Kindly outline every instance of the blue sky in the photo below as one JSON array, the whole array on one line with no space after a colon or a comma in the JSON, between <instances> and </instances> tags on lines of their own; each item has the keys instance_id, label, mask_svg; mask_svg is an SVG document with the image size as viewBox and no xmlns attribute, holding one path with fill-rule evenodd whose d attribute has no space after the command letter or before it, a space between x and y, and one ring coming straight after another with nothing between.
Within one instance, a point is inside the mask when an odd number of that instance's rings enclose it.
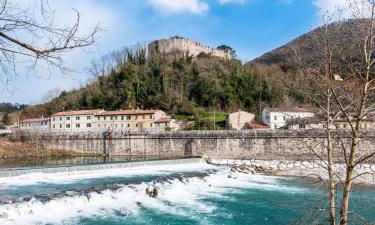
<instances>
[{"instance_id":1,"label":"blue sky","mask_svg":"<svg viewBox=\"0 0 375 225\"><path fill-rule=\"evenodd\" d=\"M101 0L50 0L51 8L56 8L56 20L61 24L72 22L72 7L81 12L81 31L86 30L98 23L106 30L100 34L97 45L86 51L78 50L65 55L66 64L77 71L68 75L62 75L57 71L50 73L42 71L27 75L20 74L12 86L2 91L0 97L0 102L15 102L33 104L41 102L45 93L52 89L57 88L63 90L69 90L84 85L91 77L85 70L91 59L136 43L145 43L152 40L177 35L193 39L210 46L217 46L221 44L227 44L235 49L239 58L245 62L261 55L266 52L278 47L319 25L320 21L320 9L331 10L337 5L342 4L346 0L109 0L105 1Z\"/></svg>"}]
</instances>

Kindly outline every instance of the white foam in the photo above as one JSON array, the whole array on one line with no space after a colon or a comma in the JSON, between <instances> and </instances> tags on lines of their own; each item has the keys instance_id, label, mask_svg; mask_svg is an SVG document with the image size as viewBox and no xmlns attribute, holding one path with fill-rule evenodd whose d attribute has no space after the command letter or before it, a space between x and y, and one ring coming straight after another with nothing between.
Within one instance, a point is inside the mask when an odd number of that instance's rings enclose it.
<instances>
[{"instance_id":1,"label":"white foam","mask_svg":"<svg viewBox=\"0 0 375 225\"><path fill-rule=\"evenodd\" d=\"M216 168L215 166L203 163L192 163L190 164L164 165L152 166L144 166L131 168L113 169L100 170L86 171L72 172L56 173L34 173L26 174L18 176L10 177L4 177L0 178L0 190L10 188L8 187L21 186L53 183L56 184L64 184L77 182L84 179L90 179L106 177L126 177L146 175L158 175L169 174L173 172L203 171L204 170Z\"/></svg>"},{"instance_id":2,"label":"white foam","mask_svg":"<svg viewBox=\"0 0 375 225\"><path fill-rule=\"evenodd\" d=\"M226 168L220 168L218 172L211 174L205 178L194 177L181 181L177 179L170 180L170 182L158 183L156 185L159 190L159 194L157 198L150 198L145 194L146 183L135 185L134 189L126 186L115 191L110 190L106 190L100 193L90 193L87 197L83 195L79 196L59 198L43 203L34 199L28 202L16 203L4 205L0 205L0 215L4 215L0 220L0 224L21 224L49 224L72 223L83 217L101 217L110 216L118 212L129 216L129 218L137 218L140 211L144 207L160 213L166 213L197 220L197 224L200 219L198 214L210 214L215 212L216 206L206 199L218 198L230 200L227 194L237 190L254 188L272 191L276 191L301 192L306 190L300 188L285 186L280 183L280 178L269 176L232 173Z\"/></svg>"}]
</instances>

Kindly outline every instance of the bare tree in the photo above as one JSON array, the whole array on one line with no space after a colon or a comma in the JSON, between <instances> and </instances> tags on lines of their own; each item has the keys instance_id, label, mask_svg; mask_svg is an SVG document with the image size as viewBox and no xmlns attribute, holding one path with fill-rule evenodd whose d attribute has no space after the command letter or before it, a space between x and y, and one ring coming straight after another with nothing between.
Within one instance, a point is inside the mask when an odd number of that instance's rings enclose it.
<instances>
[{"instance_id":1,"label":"bare tree","mask_svg":"<svg viewBox=\"0 0 375 225\"><path fill-rule=\"evenodd\" d=\"M375 155L375 151L370 149L362 149L360 143L366 139L366 128L364 122L375 107L374 38L375 34L375 0L349 0L347 9L353 14L354 19L341 20L342 11L338 9L334 16L326 14L324 18L324 26L311 34L318 57L315 63L303 64L304 54L310 54L295 47L297 65L304 65L303 72L294 73L296 83L301 83L296 87L292 87L309 98L319 108L324 122L325 140L322 144L326 150L326 154L321 154L312 150L317 157L321 160L323 168L327 170L327 180L322 179L328 188L330 201L329 216L331 225L338 224L345 225L349 223L350 219L349 211L350 197L354 180L366 174L355 171L357 167L371 158ZM344 162L345 166L344 171L335 170L334 164L335 158ZM348 129L335 127L335 122L339 117L348 125ZM343 187L342 198L336 197L336 186L339 182ZM342 40L346 34L349 38L351 43L346 43ZM335 200L340 200L340 206L335 207ZM339 212L339 222L336 222L336 211ZM350 28L343 30L343 24Z\"/></svg>"},{"instance_id":2,"label":"bare tree","mask_svg":"<svg viewBox=\"0 0 375 225\"><path fill-rule=\"evenodd\" d=\"M0 61L1 81L6 84L16 77L20 66L25 67L27 72L35 71L39 68L56 69L64 73L69 72L69 69L63 59L64 54L74 49L87 47L93 45L101 28L97 25L93 27L85 34L80 34L79 30L80 26L80 15L78 11L74 9L76 16L74 24L61 26L56 24L54 17L54 10L51 10L47 0L16 1L12 0L0 0Z\"/></svg>"}]
</instances>

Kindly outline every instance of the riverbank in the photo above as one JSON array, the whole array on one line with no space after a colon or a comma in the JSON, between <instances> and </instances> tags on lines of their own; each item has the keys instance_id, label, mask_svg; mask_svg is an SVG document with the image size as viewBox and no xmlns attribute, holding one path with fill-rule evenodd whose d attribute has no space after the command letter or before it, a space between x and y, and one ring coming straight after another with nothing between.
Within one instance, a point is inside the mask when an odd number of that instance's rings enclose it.
<instances>
[{"instance_id":1,"label":"riverbank","mask_svg":"<svg viewBox=\"0 0 375 225\"><path fill-rule=\"evenodd\" d=\"M279 160L272 160L268 161L264 160L243 160L221 159L208 159L207 162L214 165L239 166L244 165L248 167L263 171L268 174L279 176L285 176L302 177L312 179L319 179L328 180L328 174L321 161L301 161ZM375 164L362 164L357 166L355 170L354 175L355 176L362 174L353 181L355 184L375 186ZM340 179L342 180L345 176L344 164L337 163L333 166L337 176L337 180Z\"/></svg>"},{"instance_id":2,"label":"riverbank","mask_svg":"<svg viewBox=\"0 0 375 225\"><path fill-rule=\"evenodd\" d=\"M69 151L56 149L50 149L42 148L39 146L32 144L15 141L11 141L4 139L0 139L0 158L15 158L36 157L40 158L47 157L77 157L96 156L100 156L100 154L94 153L82 153L73 151Z\"/></svg>"}]
</instances>

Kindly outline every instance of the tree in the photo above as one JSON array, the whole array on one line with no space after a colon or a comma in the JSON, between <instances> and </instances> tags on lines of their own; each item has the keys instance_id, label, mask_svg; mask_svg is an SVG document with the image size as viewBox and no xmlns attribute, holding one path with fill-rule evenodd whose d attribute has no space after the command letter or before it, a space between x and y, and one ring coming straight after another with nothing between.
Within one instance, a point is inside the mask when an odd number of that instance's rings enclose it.
<instances>
[{"instance_id":1,"label":"tree","mask_svg":"<svg viewBox=\"0 0 375 225\"><path fill-rule=\"evenodd\" d=\"M86 34L79 34L80 22L80 15L78 11L73 9L76 13L76 18L74 24L61 26L56 24L54 20L54 11L51 10L47 0L14 1L6 0L0 0L0 59L1 81L6 84L17 76L20 65L26 66L28 72L42 68L56 68L61 72L65 73L70 71L63 59L63 55L73 49L87 47L93 44L96 40L97 35L102 29L97 25L89 30Z\"/></svg>"},{"instance_id":2,"label":"tree","mask_svg":"<svg viewBox=\"0 0 375 225\"><path fill-rule=\"evenodd\" d=\"M302 72L298 74L303 77L296 77L291 85L309 98L320 109L324 123L325 135L325 142L320 144L325 147L326 151L324 155L312 150L321 161L322 165L327 171L327 180L321 179L326 185L329 192L330 207L328 211L331 225L337 224L336 219L337 211L339 215L339 224L346 225L350 222L350 198L354 182L357 178L366 174L356 170L358 166L375 156L375 150L362 149L360 143L366 139L366 129L363 123L375 108L375 74L374 67L375 59L372 55L375 49L375 0L355 1L348 1L348 8L353 14L354 20L345 20L332 22L333 15L324 16L325 25L321 31L313 34L313 40L317 43L320 60L318 64L308 68L304 67ZM343 45L339 40L342 35L342 23L356 23L360 28L344 32L351 37L351 43ZM339 118L349 124L349 129L335 126L335 121ZM345 166L343 170L334 167L334 158L343 162ZM342 185L342 194L341 199L335 192L337 184ZM304 60L303 52L294 49L297 53L297 60ZM340 203L338 208L334 203L337 199ZM336 15L341 14L340 10Z\"/></svg>"},{"instance_id":3,"label":"tree","mask_svg":"<svg viewBox=\"0 0 375 225\"><path fill-rule=\"evenodd\" d=\"M236 54L235 50L231 47L227 45L223 45L225 44L218 46L217 49L220 50L225 51L223 52L229 53L232 58L236 58Z\"/></svg>"},{"instance_id":4,"label":"tree","mask_svg":"<svg viewBox=\"0 0 375 225\"><path fill-rule=\"evenodd\" d=\"M2 122L4 125L8 125L10 121L9 115L6 111L6 114L5 112L2 118Z\"/></svg>"}]
</instances>

